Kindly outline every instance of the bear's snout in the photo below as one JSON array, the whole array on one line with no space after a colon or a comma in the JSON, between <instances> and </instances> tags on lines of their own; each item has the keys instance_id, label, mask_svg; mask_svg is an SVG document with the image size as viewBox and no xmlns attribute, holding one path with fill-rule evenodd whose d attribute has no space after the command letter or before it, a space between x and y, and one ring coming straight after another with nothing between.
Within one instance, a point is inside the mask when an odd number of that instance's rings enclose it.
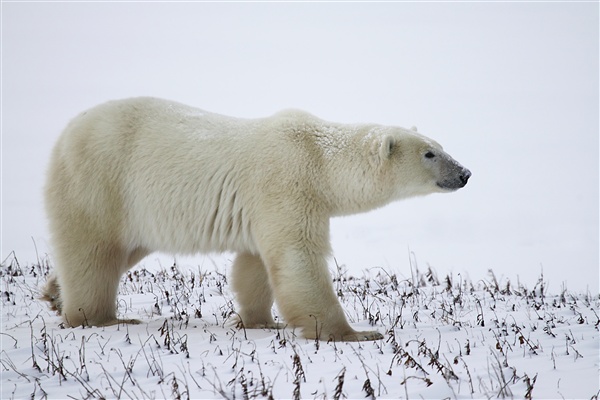
<instances>
[{"instance_id":1,"label":"bear's snout","mask_svg":"<svg viewBox=\"0 0 600 400\"><path fill-rule=\"evenodd\" d=\"M464 170L460 176L459 179L461 180L462 186L460 187L464 187L467 184L468 180L471 176L471 172L468 169L464 169Z\"/></svg>"},{"instance_id":2,"label":"bear's snout","mask_svg":"<svg viewBox=\"0 0 600 400\"><path fill-rule=\"evenodd\" d=\"M437 186L447 191L453 191L462 188L466 185L468 181L471 176L471 172L467 169L457 164L456 163L454 170L446 175L442 180L437 183Z\"/></svg>"}]
</instances>

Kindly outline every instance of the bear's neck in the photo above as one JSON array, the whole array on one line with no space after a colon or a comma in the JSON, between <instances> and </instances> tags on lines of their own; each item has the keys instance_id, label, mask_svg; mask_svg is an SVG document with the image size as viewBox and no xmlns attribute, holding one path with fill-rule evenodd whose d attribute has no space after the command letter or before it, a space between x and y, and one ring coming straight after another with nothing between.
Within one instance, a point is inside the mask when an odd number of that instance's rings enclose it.
<instances>
[{"instance_id":1,"label":"bear's neck","mask_svg":"<svg viewBox=\"0 0 600 400\"><path fill-rule=\"evenodd\" d=\"M369 151L368 144L363 139L361 134L356 132L337 132L333 131L336 127L328 127L327 141L323 147L323 174L327 177L324 181L327 186L322 189L322 193L326 197L332 216L339 216L366 212L383 206L394 200L392 189L386 185L379 169L372 165L368 158Z\"/></svg>"}]
</instances>

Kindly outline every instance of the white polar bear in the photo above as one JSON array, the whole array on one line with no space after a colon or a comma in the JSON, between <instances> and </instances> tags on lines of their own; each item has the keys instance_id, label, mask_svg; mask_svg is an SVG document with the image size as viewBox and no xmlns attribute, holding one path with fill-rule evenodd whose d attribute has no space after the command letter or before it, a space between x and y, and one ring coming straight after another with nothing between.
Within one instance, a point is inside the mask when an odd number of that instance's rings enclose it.
<instances>
[{"instance_id":1,"label":"white polar bear","mask_svg":"<svg viewBox=\"0 0 600 400\"><path fill-rule=\"evenodd\" d=\"M46 285L44 296L71 326L140 322L116 319L117 288L121 275L148 254L155 251L184 254L230 251L238 252L232 270L232 287L239 304L240 322L247 328L276 327L271 312L274 300L288 325L302 329L304 337L350 341L382 339L379 332L358 332L352 329L336 296L327 265L331 250L329 239L329 217L368 211L400 198L455 190L465 185L472 174L444 152L438 143L407 129L374 125L350 125L326 122L302 111L285 111L268 118L247 120L213 114L170 101L151 98L137 98L105 103L77 116L67 127L53 150L46 188L46 204L56 262L55 273Z\"/></svg>"}]
</instances>

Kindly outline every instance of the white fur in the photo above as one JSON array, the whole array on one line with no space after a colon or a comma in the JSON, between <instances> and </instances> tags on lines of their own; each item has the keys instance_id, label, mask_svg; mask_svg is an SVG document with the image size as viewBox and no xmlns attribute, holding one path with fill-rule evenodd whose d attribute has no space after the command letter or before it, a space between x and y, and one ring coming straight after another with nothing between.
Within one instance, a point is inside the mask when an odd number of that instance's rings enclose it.
<instances>
[{"instance_id":1,"label":"white fur","mask_svg":"<svg viewBox=\"0 0 600 400\"><path fill-rule=\"evenodd\" d=\"M119 276L150 252L186 253L232 251L239 253L233 267L232 286L240 303L240 319L246 327L273 327L271 309L274 299L288 324L301 328L305 337L342 340L371 340L382 336L376 332L356 332L349 326L333 289L327 266L330 217L370 210L401 198L441 191L439 181L450 182L462 167L443 152L438 144L410 130L374 125L348 125L326 122L302 111L285 111L268 118L245 120L213 114L173 102L150 98L139 98L106 103L79 115L69 124L54 149L46 189L46 202L56 257L56 274L47 285L46 296L71 326L116 324L116 298ZM423 158L427 151L435 151L437 160Z\"/></svg>"}]
</instances>

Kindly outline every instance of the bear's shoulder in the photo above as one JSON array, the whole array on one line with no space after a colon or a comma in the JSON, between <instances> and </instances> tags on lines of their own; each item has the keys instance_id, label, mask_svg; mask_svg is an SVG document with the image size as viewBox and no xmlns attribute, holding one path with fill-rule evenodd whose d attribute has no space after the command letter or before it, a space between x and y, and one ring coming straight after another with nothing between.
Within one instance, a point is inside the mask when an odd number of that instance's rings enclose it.
<instances>
[{"instance_id":1,"label":"bear's shoulder","mask_svg":"<svg viewBox=\"0 0 600 400\"><path fill-rule=\"evenodd\" d=\"M308 112L300 109L292 108L280 110L269 118L279 122L295 125L310 124L315 124L322 121L319 118Z\"/></svg>"}]
</instances>

